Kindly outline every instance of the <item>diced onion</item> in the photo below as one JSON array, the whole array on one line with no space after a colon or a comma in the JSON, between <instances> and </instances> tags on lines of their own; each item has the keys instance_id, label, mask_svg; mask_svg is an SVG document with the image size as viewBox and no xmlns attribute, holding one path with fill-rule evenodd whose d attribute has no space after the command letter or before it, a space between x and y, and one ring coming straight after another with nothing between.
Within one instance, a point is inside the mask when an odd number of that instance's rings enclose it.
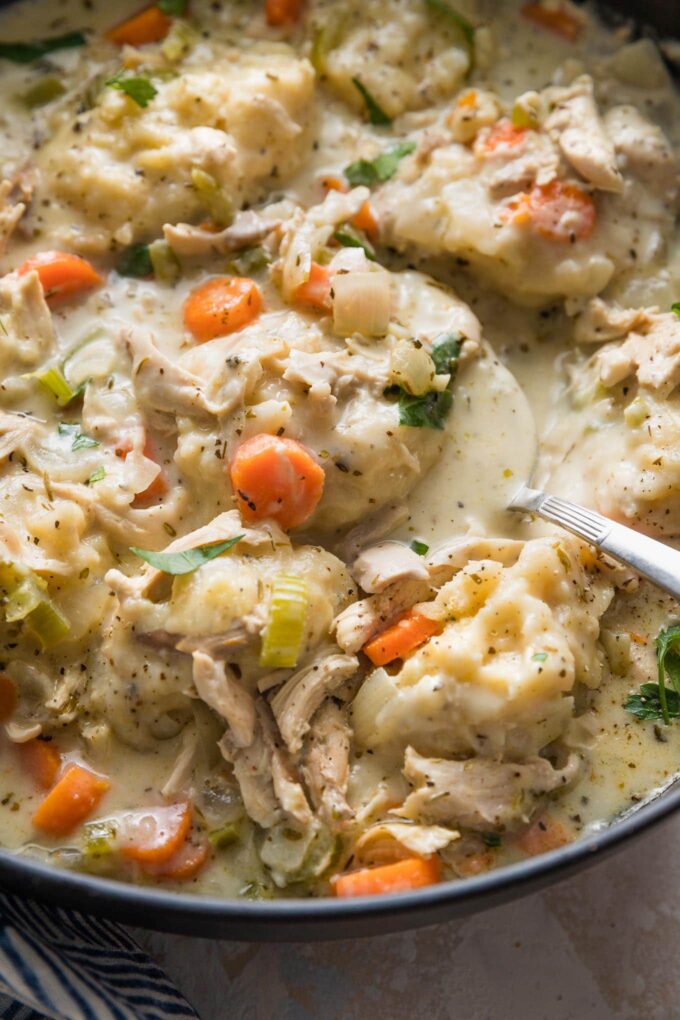
<instances>
[{"instance_id":1,"label":"diced onion","mask_svg":"<svg viewBox=\"0 0 680 1020\"><path fill-rule=\"evenodd\" d=\"M332 286L334 332L341 336L349 336L355 333L359 333L365 336L383 336L387 333L390 317L390 275L385 270L339 273L334 276Z\"/></svg>"},{"instance_id":2,"label":"diced onion","mask_svg":"<svg viewBox=\"0 0 680 1020\"><path fill-rule=\"evenodd\" d=\"M280 575L275 578L271 595L268 620L263 639L260 661L261 665L268 668L291 668L296 665L303 637L308 605L308 592L306 583L302 578L286 575Z\"/></svg>"},{"instance_id":3,"label":"diced onion","mask_svg":"<svg viewBox=\"0 0 680 1020\"><path fill-rule=\"evenodd\" d=\"M434 363L424 347L418 346L409 340L399 340L395 345L391 353L390 362L390 382L399 386L407 392L415 396L421 396L433 390L436 375Z\"/></svg>"}]
</instances>

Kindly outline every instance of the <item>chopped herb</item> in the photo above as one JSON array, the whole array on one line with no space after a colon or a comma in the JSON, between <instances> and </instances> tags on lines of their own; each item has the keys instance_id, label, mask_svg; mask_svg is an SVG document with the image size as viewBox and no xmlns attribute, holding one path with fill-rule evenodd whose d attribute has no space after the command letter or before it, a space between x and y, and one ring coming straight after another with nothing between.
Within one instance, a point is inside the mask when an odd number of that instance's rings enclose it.
<instances>
[{"instance_id":1,"label":"chopped herb","mask_svg":"<svg viewBox=\"0 0 680 1020\"><path fill-rule=\"evenodd\" d=\"M101 444L95 439L80 432L80 425L76 423L60 422L58 426L58 432L60 435L72 437L72 451L88 448L98 447Z\"/></svg>"},{"instance_id":2,"label":"chopped herb","mask_svg":"<svg viewBox=\"0 0 680 1020\"><path fill-rule=\"evenodd\" d=\"M120 73L104 82L106 86L123 92L139 106L145 109L157 94L157 90L149 79L141 77L125 77L123 72Z\"/></svg>"},{"instance_id":3,"label":"chopped herb","mask_svg":"<svg viewBox=\"0 0 680 1020\"><path fill-rule=\"evenodd\" d=\"M680 696L680 651L676 650L680 644L680 624L673 624L659 633L656 639L656 645L659 697L663 719L668 724L670 720L665 682L666 672L676 693Z\"/></svg>"},{"instance_id":4,"label":"chopped herb","mask_svg":"<svg viewBox=\"0 0 680 1020\"><path fill-rule=\"evenodd\" d=\"M464 339L460 333L449 333L440 335L434 340L431 355L437 374L448 374L455 375L457 365Z\"/></svg>"},{"instance_id":5,"label":"chopped herb","mask_svg":"<svg viewBox=\"0 0 680 1020\"><path fill-rule=\"evenodd\" d=\"M363 250L369 260L377 262L375 252L369 244L363 240L353 231L346 226L337 230L333 235L335 240L344 247L350 247L359 248Z\"/></svg>"},{"instance_id":6,"label":"chopped herb","mask_svg":"<svg viewBox=\"0 0 680 1020\"><path fill-rule=\"evenodd\" d=\"M676 302L671 305L671 311L675 314L680 317L680 302Z\"/></svg>"},{"instance_id":7,"label":"chopped herb","mask_svg":"<svg viewBox=\"0 0 680 1020\"><path fill-rule=\"evenodd\" d=\"M490 848L497 848L501 846L502 842L502 838L499 833L491 832L483 832L481 835L482 840L485 845Z\"/></svg>"},{"instance_id":8,"label":"chopped herb","mask_svg":"<svg viewBox=\"0 0 680 1020\"><path fill-rule=\"evenodd\" d=\"M41 58L50 53L58 50L77 47L86 44L86 38L82 32L71 32L62 35L29 43L22 43L18 42L12 43L0 43L0 58L23 64L30 63Z\"/></svg>"},{"instance_id":9,"label":"chopped herb","mask_svg":"<svg viewBox=\"0 0 680 1020\"><path fill-rule=\"evenodd\" d=\"M426 6L436 13L442 15L458 27L462 33L470 49L474 46L475 36L475 29L468 19L466 18L443 0L425 0Z\"/></svg>"},{"instance_id":10,"label":"chopped herb","mask_svg":"<svg viewBox=\"0 0 680 1020\"><path fill-rule=\"evenodd\" d=\"M659 683L645 683L640 686L638 693L631 694L624 704L624 709L641 721L657 721L663 719L667 722L671 719L680 718L680 697L674 690L670 690L665 693L666 711L668 718L664 718L664 710L661 700Z\"/></svg>"},{"instance_id":11,"label":"chopped herb","mask_svg":"<svg viewBox=\"0 0 680 1020\"><path fill-rule=\"evenodd\" d=\"M532 661L539 662L544 662L547 660L548 656L546 652L536 652L531 657Z\"/></svg>"},{"instance_id":12,"label":"chopped herb","mask_svg":"<svg viewBox=\"0 0 680 1020\"><path fill-rule=\"evenodd\" d=\"M232 547L245 536L239 535L234 538L213 544L208 544L184 551L173 553L166 553L149 551L134 547L130 547L130 551L160 571L175 576L184 575L192 572L205 563L219 556Z\"/></svg>"},{"instance_id":13,"label":"chopped herb","mask_svg":"<svg viewBox=\"0 0 680 1020\"><path fill-rule=\"evenodd\" d=\"M428 553L429 549L428 545L416 539L414 539L410 544L410 549L420 556L424 556Z\"/></svg>"},{"instance_id":14,"label":"chopped herb","mask_svg":"<svg viewBox=\"0 0 680 1020\"><path fill-rule=\"evenodd\" d=\"M433 391L421 396L413 396L402 390L399 399L399 424L411 427L427 427L439 430L444 430L446 420L453 404L453 396L450 390Z\"/></svg>"},{"instance_id":15,"label":"chopped herb","mask_svg":"<svg viewBox=\"0 0 680 1020\"><path fill-rule=\"evenodd\" d=\"M181 17L186 13L187 7L187 0L158 0L157 5L160 10L167 15L175 17Z\"/></svg>"},{"instance_id":16,"label":"chopped herb","mask_svg":"<svg viewBox=\"0 0 680 1020\"><path fill-rule=\"evenodd\" d=\"M346 167L344 174L350 184L354 187L362 185L371 187L378 183L383 183L392 177L397 171L400 161L414 151L416 147L416 143L412 141L404 141L380 154L372 160L359 160Z\"/></svg>"},{"instance_id":17,"label":"chopped herb","mask_svg":"<svg viewBox=\"0 0 680 1020\"><path fill-rule=\"evenodd\" d=\"M94 484L104 479L106 474L104 466L101 466L95 470L89 478L87 482L88 485Z\"/></svg>"},{"instance_id":18,"label":"chopped herb","mask_svg":"<svg viewBox=\"0 0 680 1020\"><path fill-rule=\"evenodd\" d=\"M136 278L146 278L154 275L154 269L151 257L149 246L144 244L136 244L126 249L122 254L115 269L120 276Z\"/></svg>"},{"instance_id":19,"label":"chopped herb","mask_svg":"<svg viewBox=\"0 0 680 1020\"><path fill-rule=\"evenodd\" d=\"M352 77L352 83L364 99L370 123L375 126L391 126L392 120L385 112L358 78Z\"/></svg>"}]
</instances>

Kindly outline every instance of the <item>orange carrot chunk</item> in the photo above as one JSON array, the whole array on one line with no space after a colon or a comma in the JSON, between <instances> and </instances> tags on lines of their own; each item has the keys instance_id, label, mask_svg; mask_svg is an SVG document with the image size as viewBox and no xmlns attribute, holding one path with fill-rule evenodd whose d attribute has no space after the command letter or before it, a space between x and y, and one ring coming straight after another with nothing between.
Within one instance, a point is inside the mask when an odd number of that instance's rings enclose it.
<instances>
[{"instance_id":1,"label":"orange carrot chunk","mask_svg":"<svg viewBox=\"0 0 680 1020\"><path fill-rule=\"evenodd\" d=\"M195 876L207 861L210 853L210 847L206 842L194 843L186 840L173 855L165 861L160 863L148 863L143 865L143 869L146 874L173 881L185 881Z\"/></svg>"},{"instance_id":2,"label":"orange carrot chunk","mask_svg":"<svg viewBox=\"0 0 680 1020\"><path fill-rule=\"evenodd\" d=\"M351 222L355 228L364 232L373 241L377 240L379 230L378 223L369 201L366 201L354 217Z\"/></svg>"},{"instance_id":3,"label":"orange carrot chunk","mask_svg":"<svg viewBox=\"0 0 680 1020\"><path fill-rule=\"evenodd\" d=\"M572 243L589 237L596 225L596 208L592 197L580 187L572 183L555 180L546 185L535 185L529 193L522 193L514 198L507 204L503 217L518 225L529 224L542 236L552 241Z\"/></svg>"},{"instance_id":4,"label":"orange carrot chunk","mask_svg":"<svg viewBox=\"0 0 680 1020\"><path fill-rule=\"evenodd\" d=\"M332 175L325 175L320 182L322 187L327 191L333 190L345 193L349 190L348 185L342 178Z\"/></svg>"},{"instance_id":5,"label":"orange carrot chunk","mask_svg":"<svg viewBox=\"0 0 680 1020\"><path fill-rule=\"evenodd\" d=\"M528 828L517 841L517 847L529 856L534 856L545 853L558 848L572 841L564 826L549 815L543 815Z\"/></svg>"},{"instance_id":6,"label":"orange carrot chunk","mask_svg":"<svg viewBox=\"0 0 680 1020\"><path fill-rule=\"evenodd\" d=\"M310 276L306 282L297 287L293 298L298 302L320 310L327 311L331 309L331 274L329 269L316 262L312 262Z\"/></svg>"},{"instance_id":7,"label":"orange carrot chunk","mask_svg":"<svg viewBox=\"0 0 680 1020\"><path fill-rule=\"evenodd\" d=\"M92 772L79 765L72 764L36 809L32 820L34 827L47 834L58 837L68 835L91 814L111 785L108 779Z\"/></svg>"},{"instance_id":8,"label":"orange carrot chunk","mask_svg":"<svg viewBox=\"0 0 680 1020\"><path fill-rule=\"evenodd\" d=\"M37 785L45 789L50 789L55 782L61 763L61 757L56 747L51 742L35 739L17 746L24 769L33 778Z\"/></svg>"},{"instance_id":9,"label":"orange carrot chunk","mask_svg":"<svg viewBox=\"0 0 680 1020\"><path fill-rule=\"evenodd\" d=\"M323 493L325 478L324 471L305 447L295 440L263 434L259 434L247 440L238 448L230 466L230 479L243 519L250 522L273 518L285 530L301 525L313 514Z\"/></svg>"},{"instance_id":10,"label":"orange carrot chunk","mask_svg":"<svg viewBox=\"0 0 680 1020\"><path fill-rule=\"evenodd\" d=\"M46 251L30 258L21 265L18 271L20 276L35 270L38 274L46 300L52 307L100 285L104 281L88 261L78 256L58 251Z\"/></svg>"},{"instance_id":11,"label":"orange carrot chunk","mask_svg":"<svg viewBox=\"0 0 680 1020\"><path fill-rule=\"evenodd\" d=\"M176 804L156 806L128 812L123 816L120 837L121 854L129 859L146 864L164 864L180 849L188 834L191 822L191 809L188 802L181 802Z\"/></svg>"},{"instance_id":12,"label":"orange carrot chunk","mask_svg":"<svg viewBox=\"0 0 680 1020\"><path fill-rule=\"evenodd\" d=\"M214 278L192 291L184 305L184 325L197 341L201 343L242 329L260 314L262 307L262 298L259 290L253 279L231 276Z\"/></svg>"},{"instance_id":13,"label":"orange carrot chunk","mask_svg":"<svg viewBox=\"0 0 680 1020\"><path fill-rule=\"evenodd\" d=\"M493 125L484 139L483 146L485 154L490 155L494 154L498 151L503 152L517 147L525 140L527 132L525 128L515 126L509 119L503 118Z\"/></svg>"},{"instance_id":14,"label":"orange carrot chunk","mask_svg":"<svg viewBox=\"0 0 680 1020\"><path fill-rule=\"evenodd\" d=\"M11 717L17 706L18 700L17 687L13 680L5 673L0 673L0 722L4 722Z\"/></svg>"},{"instance_id":15,"label":"orange carrot chunk","mask_svg":"<svg viewBox=\"0 0 680 1020\"><path fill-rule=\"evenodd\" d=\"M267 23L271 26L279 27L284 26L291 25L298 21L302 11L303 5L303 0L266 0L266 5L265 12Z\"/></svg>"},{"instance_id":16,"label":"orange carrot chunk","mask_svg":"<svg viewBox=\"0 0 680 1020\"><path fill-rule=\"evenodd\" d=\"M401 658L422 644L439 630L439 623L423 615L412 609L405 614L392 625L364 646L363 651L375 666L382 666L396 659Z\"/></svg>"},{"instance_id":17,"label":"orange carrot chunk","mask_svg":"<svg viewBox=\"0 0 680 1020\"><path fill-rule=\"evenodd\" d=\"M545 6L541 3L529 3L522 7L522 15L536 24L553 32L572 42L576 40L582 29L582 23L565 10Z\"/></svg>"},{"instance_id":18,"label":"orange carrot chunk","mask_svg":"<svg viewBox=\"0 0 680 1020\"><path fill-rule=\"evenodd\" d=\"M172 21L158 6L151 6L128 19L114 26L105 33L105 39L119 46L128 45L137 47L146 44L160 41L166 36L170 28Z\"/></svg>"},{"instance_id":19,"label":"orange carrot chunk","mask_svg":"<svg viewBox=\"0 0 680 1020\"><path fill-rule=\"evenodd\" d=\"M377 895L417 889L440 882L440 867L437 857L425 858L407 858L392 864L361 870L338 876L333 883L334 892L337 897L351 897Z\"/></svg>"}]
</instances>

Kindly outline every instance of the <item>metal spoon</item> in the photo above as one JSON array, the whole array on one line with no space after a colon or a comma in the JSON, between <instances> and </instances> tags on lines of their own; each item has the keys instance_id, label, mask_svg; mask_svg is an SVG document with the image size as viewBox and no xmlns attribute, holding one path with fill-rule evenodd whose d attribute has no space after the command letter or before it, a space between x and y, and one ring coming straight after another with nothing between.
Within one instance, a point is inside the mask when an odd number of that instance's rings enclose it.
<instances>
[{"instance_id":1,"label":"metal spoon","mask_svg":"<svg viewBox=\"0 0 680 1020\"><path fill-rule=\"evenodd\" d=\"M673 548L568 500L523 485L508 505L508 510L529 512L562 527L600 549L615 559L629 566L653 583L676 598L680 598L680 551Z\"/></svg>"}]
</instances>

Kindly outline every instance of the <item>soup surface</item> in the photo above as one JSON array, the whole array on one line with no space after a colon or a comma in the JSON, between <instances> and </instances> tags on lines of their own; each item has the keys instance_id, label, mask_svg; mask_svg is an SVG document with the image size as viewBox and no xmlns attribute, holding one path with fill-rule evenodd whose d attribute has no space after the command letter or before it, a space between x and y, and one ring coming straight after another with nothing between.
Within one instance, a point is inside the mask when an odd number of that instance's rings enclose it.
<instances>
[{"instance_id":1,"label":"soup surface","mask_svg":"<svg viewBox=\"0 0 680 1020\"><path fill-rule=\"evenodd\" d=\"M163 0L153 7L107 4L21 0L0 15L0 717L0 843L17 853L105 876L230 897L374 894L464 878L559 846L609 822L674 779L680 757L680 629L672 600L564 533L504 510L517 485L528 477L673 545L680 539L680 251L677 232L680 103L661 52L624 23L603 23L588 5L449 0Z\"/></svg>"}]
</instances>

